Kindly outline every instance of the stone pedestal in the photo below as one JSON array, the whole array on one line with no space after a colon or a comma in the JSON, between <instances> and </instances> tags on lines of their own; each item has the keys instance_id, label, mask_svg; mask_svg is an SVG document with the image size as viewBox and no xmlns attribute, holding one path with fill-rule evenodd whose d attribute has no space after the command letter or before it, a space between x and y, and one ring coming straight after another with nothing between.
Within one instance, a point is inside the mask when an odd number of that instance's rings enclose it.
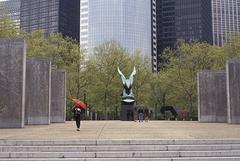
<instances>
[{"instance_id":1,"label":"stone pedestal","mask_svg":"<svg viewBox=\"0 0 240 161\"><path fill-rule=\"evenodd\" d=\"M120 114L120 120L123 121L133 121L134 119L134 102L132 103L128 103L122 102Z\"/></svg>"},{"instance_id":2,"label":"stone pedestal","mask_svg":"<svg viewBox=\"0 0 240 161\"><path fill-rule=\"evenodd\" d=\"M200 71L198 74L198 118L199 122L207 122L212 123L223 122L227 122L227 102L226 81L226 72L224 71Z\"/></svg>"},{"instance_id":3,"label":"stone pedestal","mask_svg":"<svg viewBox=\"0 0 240 161\"><path fill-rule=\"evenodd\" d=\"M20 39L0 39L0 128L20 128L24 127L24 118L25 96L25 76L26 70L25 66L26 62L26 48L24 40Z\"/></svg>"},{"instance_id":4,"label":"stone pedestal","mask_svg":"<svg viewBox=\"0 0 240 161\"><path fill-rule=\"evenodd\" d=\"M240 122L240 61L238 60L231 60L227 62L226 67L227 83L227 87L228 113L228 123L235 124L239 124Z\"/></svg>"},{"instance_id":5,"label":"stone pedestal","mask_svg":"<svg viewBox=\"0 0 240 161\"><path fill-rule=\"evenodd\" d=\"M66 74L65 70L57 69L52 69L51 78L51 117L51 123L64 123L66 119Z\"/></svg>"},{"instance_id":6,"label":"stone pedestal","mask_svg":"<svg viewBox=\"0 0 240 161\"><path fill-rule=\"evenodd\" d=\"M32 58L27 60L26 77L26 95L25 124L30 125L41 125L50 124L50 115L51 93L51 61L46 58Z\"/></svg>"}]
</instances>

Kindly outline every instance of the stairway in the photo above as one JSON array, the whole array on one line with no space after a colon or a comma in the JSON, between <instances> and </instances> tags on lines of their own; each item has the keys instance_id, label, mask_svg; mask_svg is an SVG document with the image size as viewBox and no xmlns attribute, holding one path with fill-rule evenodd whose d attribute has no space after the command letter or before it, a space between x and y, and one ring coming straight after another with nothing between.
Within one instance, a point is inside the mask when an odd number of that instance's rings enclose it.
<instances>
[{"instance_id":1,"label":"stairway","mask_svg":"<svg viewBox=\"0 0 240 161\"><path fill-rule=\"evenodd\" d=\"M0 161L206 161L240 161L240 140L76 140L40 141L10 140L0 140Z\"/></svg>"}]
</instances>

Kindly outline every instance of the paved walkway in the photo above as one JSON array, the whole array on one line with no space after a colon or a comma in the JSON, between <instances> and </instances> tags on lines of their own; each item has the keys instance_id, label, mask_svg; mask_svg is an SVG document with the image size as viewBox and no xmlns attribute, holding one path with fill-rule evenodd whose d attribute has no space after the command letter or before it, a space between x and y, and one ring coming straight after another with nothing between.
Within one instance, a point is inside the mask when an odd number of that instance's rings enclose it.
<instances>
[{"instance_id":1,"label":"paved walkway","mask_svg":"<svg viewBox=\"0 0 240 161\"><path fill-rule=\"evenodd\" d=\"M140 123L139 122L117 121L81 121L81 130L76 132L75 122L71 121L64 124L58 124L31 126L27 126L22 129L0 129L0 139L11 139L34 140L63 140L86 139L231 139L236 138L240 139L240 125L220 124L213 123L215 124L193 122L179 121L152 121Z\"/></svg>"}]
</instances>

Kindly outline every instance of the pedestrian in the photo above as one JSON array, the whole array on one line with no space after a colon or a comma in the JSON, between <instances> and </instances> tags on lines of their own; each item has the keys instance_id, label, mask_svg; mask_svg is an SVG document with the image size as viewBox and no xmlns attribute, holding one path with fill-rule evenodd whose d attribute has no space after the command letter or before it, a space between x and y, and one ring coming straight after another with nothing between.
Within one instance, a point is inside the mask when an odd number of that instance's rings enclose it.
<instances>
[{"instance_id":1,"label":"pedestrian","mask_svg":"<svg viewBox=\"0 0 240 161\"><path fill-rule=\"evenodd\" d=\"M138 119L138 115L137 111L138 113L137 108L135 105L134 110L134 115L133 113L134 121L135 123Z\"/></svg>"},{"instance_id":2,"label":"pedestrian","mask_svg":"<svg viewBox=\"0 0 240 161\"><path fill-rule=\"evenodd\" d=\"M142 108L139 108L138 111L138 116L139 122L143 122L143 118L144 114L143 115L144 112Z\"/></svg>"},{"instance_id":3,"label":"pedestrian","mask_svg":"<svg viewBox=\"0 0 240 161\"><path fill-rule=\"evenodd\" d=\"M80 127L81 115L81 110L78 106L74 106L74 109L73 107L72 111L74 114L74 118L76 122L77 130L78 131L80 131Z\"/></svg>"},{"instance_id":4,"label":"pedestrian","mask_svg":"<svg viewBox=\"0 0 240 161\"><path fill-rule=\"evenodd\" d=\"M147 107L145 107L144 112L144 118L146 122L149 120L149 111Z\"/></svg>"},{"instance_id":5,"label":"pedestrian","mask_svg":"<svg viewBox=\"0 0 240 161\"><path fill-rule=\"evenodd\" d=\"M150 120L153 120L153 112L154 111L150 110Z\"/></svg>"}]
</instances>

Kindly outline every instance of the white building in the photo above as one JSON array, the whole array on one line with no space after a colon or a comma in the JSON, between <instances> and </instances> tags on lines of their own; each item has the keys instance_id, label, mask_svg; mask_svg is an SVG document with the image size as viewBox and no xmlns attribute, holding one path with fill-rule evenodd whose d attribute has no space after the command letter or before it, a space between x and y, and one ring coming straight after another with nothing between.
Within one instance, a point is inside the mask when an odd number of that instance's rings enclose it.
<instances>
[{"instance_id":1,"label":"white building","mask_svg":"<svg viewBox=\"0 0 240 161\"><path fill-rule=\"evenodd\" d=\"M81 0L80 21L80 43L81 47L85 47L90 55L92 54L95 47L107 41L113 40L118 42L131 53L137 50L141 51L145 55L149 55L151 58L152 50L152 0Z\"/></svg>"}]
</instances>

